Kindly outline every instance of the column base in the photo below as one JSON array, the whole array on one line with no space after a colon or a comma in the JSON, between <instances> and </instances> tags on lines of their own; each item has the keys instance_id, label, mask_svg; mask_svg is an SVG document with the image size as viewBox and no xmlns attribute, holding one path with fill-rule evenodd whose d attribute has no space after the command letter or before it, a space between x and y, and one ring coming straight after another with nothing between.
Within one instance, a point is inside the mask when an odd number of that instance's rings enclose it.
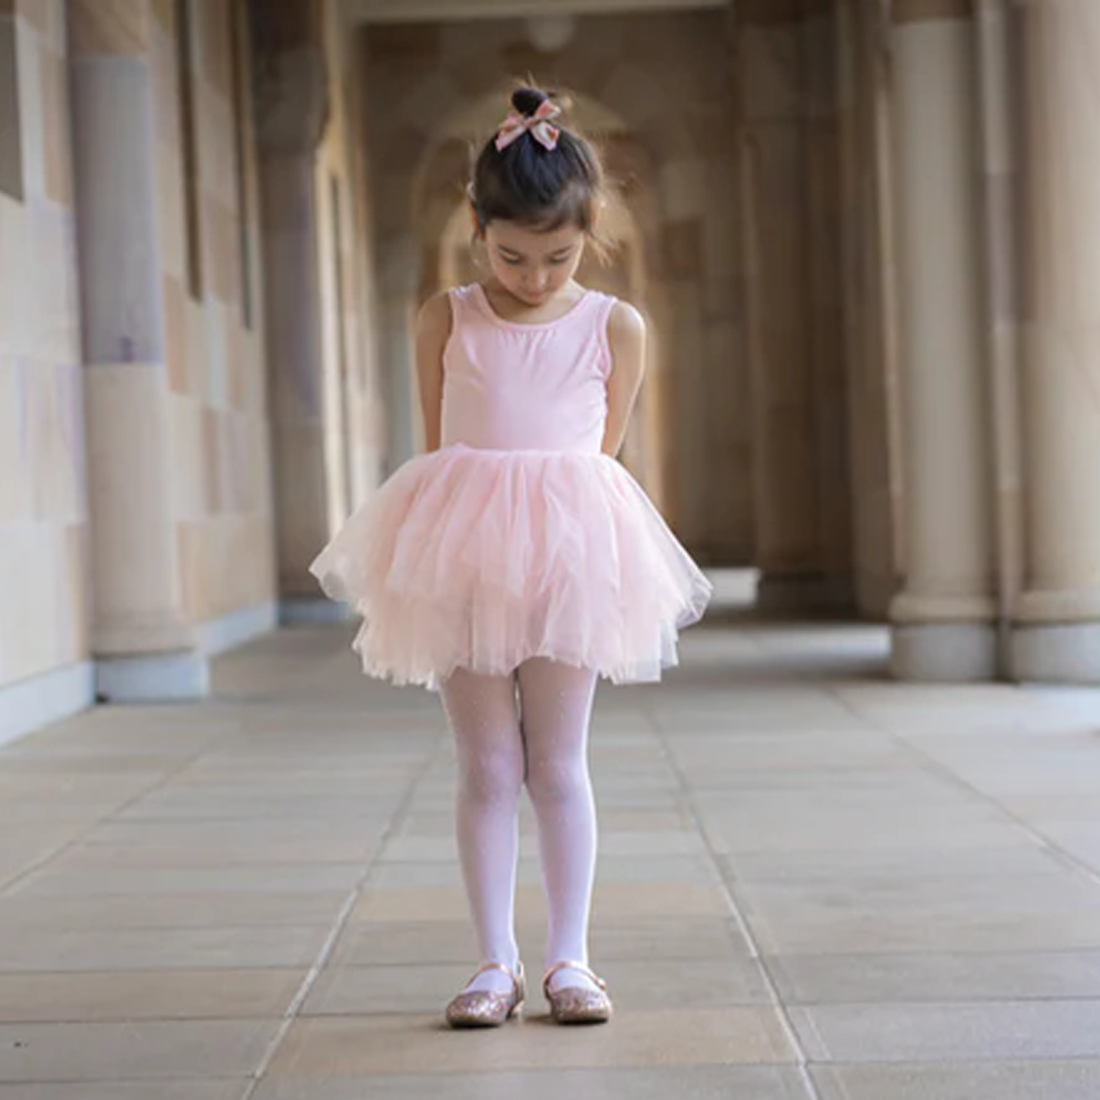
<instances>
[{"instance_id":1,"label":"column base","mask_svg":"<svg viewBox=\"0 0 1100 1100\"><path fill-rule=\"evenodd\" d=\"M772 614L795 613L849 613L855 604L853 578L847 574L774 574L762 573L757 583L755 604L756 610Z\"/></svg>"},{"instance_id":2,"label":"column base","mask_svg":"<svg viewBox=\"0 0 1100 1100\"><path fill-rule=\"evenodd\" d=\"M347 621L352 617L351 609L345 605L323 598L303 598L282 599L279 606L279 623L284 626L327 625Z\"/></svg>"},{"instance_id":3,"label":"column base","mask_svg":"<svg viewBox=\"0 0 1100 1100\"><path fill-rule=\"evenodd\" d=\"M211 658L236 648L277 628L278 612L273 602L238 610L219 619L199 624L193 631L194 647L143 653L128 653L99 657L96 661L95 675L96 697L106 703L149 702L175 702L205 698L211 693Z\"/></svg>"},{"instance_id":4,"label":"column base","mask_svg":"<svg viewBox=\"0 0 1100 1100\"><path fill-rule=\"evenodd\" d=\"M1093 622L1049 625L1016 625L1011 638L1011 671L1014 679L1023 682L1100 685L1100 623Z\"/></svg>"},{"instance_id":5,"label":"column base","mask_svg":"<svg viewBox=\"0 0 1100 1100\"><path fill-rule=\"evenodd\" d=\"M99 701L108 704L131 702L174 702L204 698L210 693L210 661L206 655L197 651L103 658L96 661L96 696Z\"/></svg>"},{"instance_id":6,"label":"column base","mask_svg":"<svg viewBox=\"0 0 1100 1100\"><path fill-rule=\"evenodd\" d=\"M272 632L278 627L278 607L273 601L233 612L219 619L203 623L197 629L198 651L207 656L215 656L239 647L256 638Z\"/></svg>"},{"instance_id":7,"label":"column base","mask_svg":"<svg viewBox=\"0 0 1100 1100\"><path fill-rule=\"evenodd\" d=\"M0 689L0 744L8 743L41 727L68 717L92 706L94 702L94 674L91 662L86 661L62 667L15 683Z\"/></svg>"},{"instance_id":8,"label":"column base","mask_svg":"<svg viewBox=\"0 0 1100 1100\"><path fill-rule=\"evenodd\" d=\"M897 679L907 681L961 683L993 681L998 678L998 641L995 629L988 623L946 623L896 624L891 629L891 673Z\"/></svg>"}]
</instances>

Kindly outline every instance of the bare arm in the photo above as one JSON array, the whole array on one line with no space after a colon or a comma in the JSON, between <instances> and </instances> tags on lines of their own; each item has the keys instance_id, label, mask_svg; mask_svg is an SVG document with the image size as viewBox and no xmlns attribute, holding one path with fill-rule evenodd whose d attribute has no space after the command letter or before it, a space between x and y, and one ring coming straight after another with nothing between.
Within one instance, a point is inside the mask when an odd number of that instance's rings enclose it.
<instances>
[{"instance_id":1,"label":"bare arm","mask_svg":"<svg viewBox=\"0 0 1100 1100\"><path fill-rule=\"evenodd\" d=\"M424 428L425 448L428 452L438 450L441 442L443 371L443 352L450 334L452 322L451 307L446 293L439 293L425 302L419 312L416 325L416 365L419 395Z\"/></svg>"},{"instance_id":2,"label":"bare arm","mask_svg":"<svg viewBox=\"0 0 1100 1100\"><path fill-rule=\"evenodd\" d=\"M607 382L608 404L608 415L602 447L602 452L613 457L619 453L625 438L630 417L644 376L645 364L646 330L644 319L635 308L624 302L618 302L612 310L608 324L608 338L612 359L612 370Z\"/></svg>"}]
</instances>

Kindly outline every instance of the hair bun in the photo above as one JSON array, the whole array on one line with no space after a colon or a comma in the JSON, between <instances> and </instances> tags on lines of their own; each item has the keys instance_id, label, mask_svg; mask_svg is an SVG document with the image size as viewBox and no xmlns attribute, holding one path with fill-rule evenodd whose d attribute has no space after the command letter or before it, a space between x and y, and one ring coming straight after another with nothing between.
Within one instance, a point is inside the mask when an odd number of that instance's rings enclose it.
<instances>
[{"instance_id":1,"label":"hair bun","mask_svg":"<svg viewBox=\"0 0 1100 1100\"><path fill-rule=\"evenodd\" d=\"M523 87L516 90L511 98L513 108L525 117L531 117L543 103L550 99L547 94L537 89L529 87Z\"/></svg>"}]
</instances>

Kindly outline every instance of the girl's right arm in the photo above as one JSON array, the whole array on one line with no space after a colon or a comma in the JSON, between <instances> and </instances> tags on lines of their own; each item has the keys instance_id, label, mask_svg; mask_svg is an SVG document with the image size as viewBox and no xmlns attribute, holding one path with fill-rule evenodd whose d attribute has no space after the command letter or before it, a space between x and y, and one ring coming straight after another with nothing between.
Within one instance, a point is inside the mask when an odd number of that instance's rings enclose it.
<instances>
[{"instance_id":1,"label":"girl's right arm","mask_svg":"<svg viewBox=\"0 0 1100 1100\"><path fill-rule=\"evenodd\" d=\"M437 451L441 444L443 372L443 353L451 331L452 313L448 294L442 291L426 301L419 310L416 326L416 366L426 452Z\"/></svg>"}]
</instances>

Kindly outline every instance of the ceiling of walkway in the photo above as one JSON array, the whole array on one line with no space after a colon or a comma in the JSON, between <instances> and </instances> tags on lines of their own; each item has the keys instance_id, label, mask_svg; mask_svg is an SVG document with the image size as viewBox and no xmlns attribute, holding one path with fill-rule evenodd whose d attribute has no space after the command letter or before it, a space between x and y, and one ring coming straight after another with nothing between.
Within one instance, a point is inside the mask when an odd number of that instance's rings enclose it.
<instances>
[{"instance_id":1,"label":"ceiling of walkway","mask_svg":"<svg viewBox=\"0 0 1100 1100\"><path fill-rule=\"evenodd\" d=\"M350 19L368 22L411 22L479 18L550 17L566 15L622 14L634 12L679 11L729 7L733 0L346 0Z\"/></svg>"}]
</instances>

